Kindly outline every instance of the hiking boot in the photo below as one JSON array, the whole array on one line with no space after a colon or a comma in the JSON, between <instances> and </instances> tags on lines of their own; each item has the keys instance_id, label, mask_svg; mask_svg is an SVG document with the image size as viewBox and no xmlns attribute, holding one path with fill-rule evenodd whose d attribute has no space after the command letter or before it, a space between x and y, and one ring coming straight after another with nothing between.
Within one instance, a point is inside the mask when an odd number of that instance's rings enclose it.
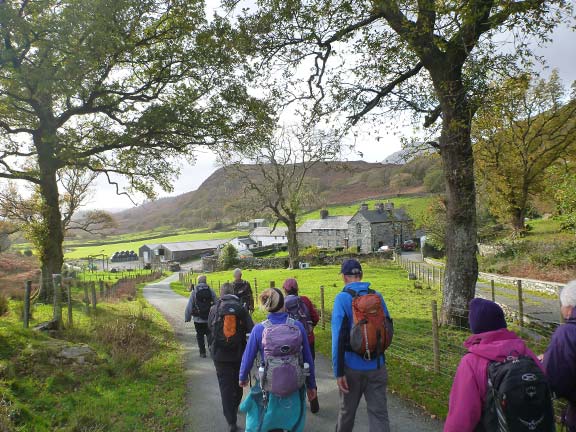
<instances>
[{"instance_id":1,"label":"hiking boot","mask_svg":"<svg viewBox=\"0 0 576 432\"><path fill-rule=\"evenodd\" d=\"M201 353L200 354L201 359L202 358L206 358L207 356L205 352Z\"/></svg>"},{"instance_id":2,"label":"hiking boot","mask_svg":"<svg viewBox=\"0 0 576 432\"><path fill-rule=\"evenodd\" d=\"M316 398L309 401L310 403L310 407L311 413L315 414L318 413L320 407L319 406L318 396Z\"/></svg>"},{"instance_id":3,"label":"hiking boot","mask_svg":"<svg viewBox=\"0 0 576 432\"><path fill-rule=\"evenodd\" d=\"M236 424L229 426L229 432L243 432L243 430L239 428Z\"/></svg>"}]
</instances>

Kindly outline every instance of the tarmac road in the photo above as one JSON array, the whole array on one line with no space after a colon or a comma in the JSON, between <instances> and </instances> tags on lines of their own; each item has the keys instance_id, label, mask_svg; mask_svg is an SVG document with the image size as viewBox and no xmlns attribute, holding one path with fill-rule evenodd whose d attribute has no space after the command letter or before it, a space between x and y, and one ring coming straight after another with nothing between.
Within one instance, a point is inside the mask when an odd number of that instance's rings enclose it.
<instances>
[{"instance_id":1,"label":"tarmac road","mask_svg":"<svg viewBox=\"0 0 576 432\"><path fill-rule=\"evenodd\" d=\"M196 344L193 323L184 323L184 310L188 300L170 290L169 282L178 280L176 274L158 283L147 285L144 289L144 297L161 312L174 328L177 338L184 347L185 357L185 377L187 384L186 399L187 403L185 431L198 432L227 432L227 425L222 413L220 397L215 371L211 360L200 358ZM308 412L307 418L306 431L319 432L333 432L337 416L339 395L335 380L332 375L331 363L324 356L316 359L316 378L319 390L320 412L315 415ZM389 393L388 404L392 432L438 432L442 430L441 422L434 420L413 405ZM365 401L362 401L357 412L355 432L368 432L368 425ZM240 415L239 426L243 426L244 420Z\"/></svg>"}]
</instances>

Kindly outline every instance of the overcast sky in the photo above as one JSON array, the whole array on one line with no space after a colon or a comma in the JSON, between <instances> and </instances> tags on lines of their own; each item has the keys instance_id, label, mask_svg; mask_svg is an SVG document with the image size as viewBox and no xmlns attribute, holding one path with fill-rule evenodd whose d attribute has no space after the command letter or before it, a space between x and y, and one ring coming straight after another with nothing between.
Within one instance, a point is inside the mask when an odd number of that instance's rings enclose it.
<instances>
[{"instance_id":1,"label":"overcast sky","mask_svg":"<svg viewBox=\"0 0 576 432\"><path fill-rule=\"evenodd\" d=\"M552 34L553 43L543 48L535 47L534 52L546 58L547 66L544 75L548 74L551 69L557 68L566 86L576 80L576 34L573 30L566 27L561 27ZM349 160L356 160L360 159L370 162L381 162L389 155L401 149L401 141L400 136L387 133L386 123L383 123L382 130L378 137L368 131L374 127L360 127L356 141L356 152L349 152L345 157ZM193 166L187 165L183 166L181 174L174 184L174 192L170 194L160 194L160 196L177 195L197 189L200 184L217 169L215 157L211 153L199 150L197 154L197 161ZM123 196L116 196L113 187L108 185L104 179L98 179L93 198L87 207L113 210L128 208L133 206L129 199ZM142 197L135 197L137 202L142 203ZM404 134L410 134L410 130L406 129Z\"/></svg>"}]
</instances>

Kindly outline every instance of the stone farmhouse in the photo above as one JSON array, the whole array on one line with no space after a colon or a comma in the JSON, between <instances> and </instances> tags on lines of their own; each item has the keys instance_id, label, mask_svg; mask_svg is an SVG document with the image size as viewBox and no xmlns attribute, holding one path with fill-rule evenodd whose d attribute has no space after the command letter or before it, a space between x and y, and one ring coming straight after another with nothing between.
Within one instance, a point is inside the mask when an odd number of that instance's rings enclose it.
<instances>
[{"instance_id":1,"label":"stone farmhouse","mask_svg":"<svg viewBox=\"0 0 576 432\"><path fill-rule=\"evenodd\" d=\"M257 247L262 247L274 245L284 245L288 243L287 234L287 228L283 227L277 227L272 231L270 227L257 227L250 233L249 237L257 243Z\"/></svg>"},{"instance_id":2,"label":"stone farmhouse","mask_svg":"<svg viewBox=\"0 0 576 432\"><path fill-rule=\"evenodd\" d=\"M362 204L359 210L348 222L348 241L349 247L356 247L360 253L368 253L377 250L382 246L386 245L393 248L400 245L407 240L412 239L414 230L412 218L408 214L403 208L395 209L393 203L390 202L386 203L377 203L374 209L369 209L367 204Z\"/></svg>"},{"instance_id":3,"label":"stone farmhouse","mask_svg":"<svg viewBox=\"0 0 576 432\"><path fill-rule=\"evenodd\" d=\"M414 230L412 219L403 208L395 209L393 203L377 203L373 209L369 209L368 204L362 204L354 216L329 216L328 210L322 210L319 219L305 221L297 230L297 237L300 248L313 245L323 248L354 248L363 253L370 253L385 245L393 247L400 245L406 240L412 239Z\"/></svg>"},{"instance_id":4,"label":"stone farmhouse","mask_svg":"<svg viewBox=\"0 0 576 432\"><path fill-rule=\"evenodd\" d=\"M320 212L321 219L306 220L297 230L297 239L300 247L305 247L314 245L323 248L347 248L349 232L348 223L352 216L329 216L327 209Z\"/></svg>"}]
</instances>

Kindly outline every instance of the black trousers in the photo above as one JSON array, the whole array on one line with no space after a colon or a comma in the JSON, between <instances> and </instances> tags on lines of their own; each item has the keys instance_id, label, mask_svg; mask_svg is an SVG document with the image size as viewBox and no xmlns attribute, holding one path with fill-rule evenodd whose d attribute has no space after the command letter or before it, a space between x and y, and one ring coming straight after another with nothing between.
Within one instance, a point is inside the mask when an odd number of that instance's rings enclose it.
<instances>
[{"instance_id":1,"label":"black trousers","mask_svg":"<svg viewBox=\"0 0 576 432\"><path fill-rule=\"evenodd\" d=\"M239 374L241 362L228 362L214 361L214 363L218 379L221 397L222 401L223 413L229 425L235 425L237 422L237 418L238 408L241 402L243 394L243 389L239 385Z\"/></svg>"},{"instance_id":2,"label":"black trousers","mask_svg":"<svg viewBox=\"0 0 576 432\"><path fill-rule=\"evenodd\" d=\"M196 332L196 336L199 350L201 354L206 354L206 345L209 333L208 323L200 323L194 322Z\"/></svg>"}]
</instances>

